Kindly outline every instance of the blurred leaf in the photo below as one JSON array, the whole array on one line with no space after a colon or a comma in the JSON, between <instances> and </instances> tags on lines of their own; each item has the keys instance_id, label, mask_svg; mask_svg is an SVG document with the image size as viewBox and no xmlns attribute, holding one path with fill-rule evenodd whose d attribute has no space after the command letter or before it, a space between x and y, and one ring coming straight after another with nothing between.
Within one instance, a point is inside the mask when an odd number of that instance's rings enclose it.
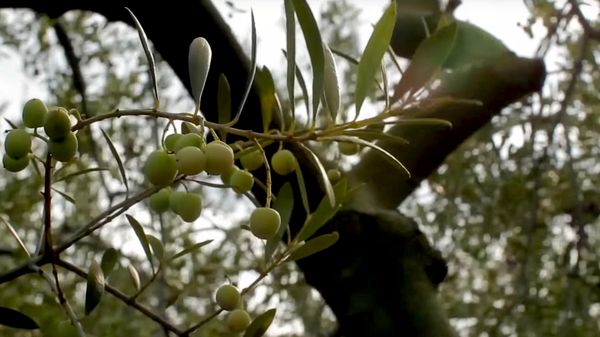
<instances>
[{"instance_id":1,"label":"blurred leaf","mask_svg":"<svg viewBox=\"0 0 600 337\"><path fill-rule=\"evenodd\" d=\"M154 274L154 265L152 255L148 241L142 225L138 222L135 218L128 214L125 215L127 219L134 231L138 239L141 244L147 258L151 266L153 272Z\"/></svg>"},{"instance_id":2,"label":"blurred leaf","mask_svg":"<svg viewBox=\"0 0 600 337\"><path fill-rule=\"evenodd\" d=\"M160 239L152 235L146 235L146 239L150 246L155 257L160 261L162 261L164 254L164 248L163 244Z\"/></svg>"},{"instance_id":3,"label":"blurred leaf","mask_svg":"<svg viewBox=\"0 0 600 337\"><path fill-rule=\"evenodd\" d=\"M201 100L206 81L210 68L212 56L212 50L208 41L202 37L197 37L190 44L188 55L188 69L192 91L194 97L195 107L195 113L199 112L201 105Z\"/></svg>"},{"instance_id":4,"label":"blurred leaf","mask_svg":"<svg viewBox=\"0 0 600 337\"><path fill-rule=\"evenodd\" d=\"M16 310L9 308L0 306L0 325L2 325L13 328L30 330L39 329L38 324L32 319L26 315Z\"/></svg>"},{"instance_id":5,"label":"blurred leaf","mask_svg":"<svg viewBox=\"0 0 600 337\"><path fill-rule=\"evenodd\" d=\"M12 225L1 217L0 216L0 221L2 221L7 227L11 234L15 239L19 245L24 251L27 255L28 256L30 256L30 254L27 248Z\"/></svg>"},{"instance_id":6,"label":"blurred leaf","mask_svg":"<svg viewBox=\"0 0 600 337\"><path fill-rule=\"evenodd\" d=\"M338 241L339 235L336 231L331 233L322 235L308 241L293 252L290 256L288 260L291 261L296 261L314 254L328 248Z\"/></svg>"},{"instance_id":7,"label":"blurred leaf","mask_svg":"<svg viewBox=\"0 0 600 337\"><path fill-rule=\"evenodd\" d=\"M294 197L292 188L289 182L286 182L280 189L277 195L277 197L273 205L273 209L277 210L281 218L281 225L276 235L272 239L267 240L265 250L265 261L269 261L279 244L280 244L285 232L288 228L294 204Z\"/></svg>"},{"instance_id":8,"label":"blurred leaf","mask_svg":"<svg viewBox=\"0 0 600 337\"><path fill-rule=\"evenodd\" d=\"M319 29L316 21L310 8L305 0L292 0L299 23L303 33L311 62L313 73L313 85L312 89L313 99L312 110L314 115L318 109L321 98L320 94L323 90L324 80L324 60L323 45Z\"/></svg>"},{"instance_id":9,"label":"blurred leaf","mask_svg":"<svg viewBox=\"0 0 600 337\"><path fill-rule=\"evenodd\" d=\"M256 31L255 20L254 15L252 10L251 12L251 53L250 72L249 72L246 84L246 89L242 98L240 102L240 105L233 120L226 125L233 126L239 119L248 96L252 88L256 72L257 64L257 50Z\"/></svg>"},{"instance_id":10,"label":"blurred leaf","mask_svg":"<svg viewBox=\"0 0 600 337\"><path fill-rule=\"evenodd\" d=\"M146 58L148 62L150 75L151 77L153 88L153 92L155 99L155 103L154 108L158 109L160 105L158 90L155 61L152 53L150 50L148 40L145 32L137 18L129 8L125 6L125 8L129 13L133 20L145 53Z\"/></svg>"},{"instance_id":11,"label":"blurred leaf","mask_svg":"<svg viewBox=\"0 0 600 337\"><path fill-rule=\"evenodd\" d=\"M221 124L225 124L230 121L231 117L231 91L229 83L226 76L222 72L219 77L217 98L218 114L218 122ZM226 137L226 130L220 130L220 134L221 140L225 141Z\"/></svg>"},{"instance_id":12,"label":"blurred leaf","mask_svg":"<svg viewBox=\"0 0 600 337\"><path fill-rule=\"evenodd\" d=\"M442 67L446 62L454 46L457 34L457 26L455 22L438 30L420 44L415 53L409 66L404 73L394 92L392 103L398 100L408 92L413 92L419 89L433 77Z\"/></svg>"},{"instance_id":13,"label":"blurred leaf","mask_svg":"<svg viewBox=\"0 0 600 337\"><path fill-rule=\"evenodd\" d=\"M101 128L100 129L109 147L111 153L115 159L117 163L121 177L121 179L124 184L126 188L127 192L129 192L128 182L125 169L123 165L122 161L112 141L106 132Z\"/></svg>"},{"instance_id":14,"label":"blurred leaf","mask_svg":"<svg viewBox=\"0 0 600 337\"><path fill-rule=\"evenodd\" d=\"M88 315L96 308L100 301L103 295L104 291L104 286L105 280L104 275L101 268L95 260L93 260L90 267L87 278L86 292L85 299L85 314Z\"/></svg>"},{"instance_id":15,"label":"blurred leaf","mask_svg":"<svg viewBox=\"0 0 600 337\"><path fill-rule=\"evenodd\" d=\"M75 199L71 196L53 187L52 186L52 190L60 195L66 200L72 204L75 205L76 203Z\"/></svg>"},{"instance_id":16,"label":"blurred leaf","mask_svg":"<svg viewBox=\"0 0 600 337\"><path fill-rule=\"evenodd\" d=\"M324 93L326 105L331 115L332 121L335 122L340 105L340 90L338 80L337 68L335 62L332 52L326 44L323 44L324 54Z\"/></svg>"},{"instance_id":17,"label":"blurred leaf","mask_svg":"<svg viewBox=\"0 0 600 337\"><path fill-rule=\"evenodd\" d=\"M141 283L138 271L137 270L132 264L129 264L127 268L128 271L132 281L136 290L136 291L140 291L141 287Z\"/></svg>"},{"instance_id":18,"label":"blurred leaf","mask_svg":"<svg viewBox=\"0 0 600 337\"><path fill-rule=\"evenodd\" d=\"M206 241L199 242L192 245L188 247L177 253L167 260L172 261L178 258L194 252L200 248L212 242L214 240L204 240Z\"/></svg>"},{"instance_id":19,"label":"blurred leaf","mask_svg":"<svg viewBox=\"0 0 600 337\"><path fill-rule=\"evenodd\" d=\"M276 309L272 308L274 309L270 309L256 317L248 327L244 333L243 337L262 337L265 333L271 324L274 318L276 313Z\"/></svg>"},{"instance_id":20,"label":"blurred leaf","mask_svg":"<svg viewBox=\"0 0 600 337\"><path fill-rule=\"evenodd\" d=\"M114 269L115 266L118 261L119 254L117 250L113 248L109 248L107 249L106 249L102 257L100 265L104 275L107 277L111 274Z\"/></svg>"},{"instance_id":21,"label":"blurred leaf","mask_svg":"<svg viewBox=\"0 0 600 337\"><path fill-rule=\"evenodd\" d=\"M109 168L105 168L95 167L96 168L91 168L85 169L62 176L58 178L54 179L54 182L66 181L72 178L92 172L101 171L107 171L108 169Z\"/></svg>"},{"instance_id":22,"label":"blurred leaf","mask_svg":"<svg viewBox=\"0 0 600 337\"><path fill-rule=\"evenodd\" d=\"M392 4L388 7L375 26L372 34L363 53L358 65L356 85L355 96L355 103L356 115L358 116L363 103L368 93L376 74L379 72L381 62L390 42L396 19L396 2L392 2Z\"/></svg>"},{"instance_id":23,"label":"blurred leaf","mask_svg":"<svg viewBox=\"0 0 600 337\"><path fill-rule=\"evenodd\" d=\"M286 52L287 70L287 84L288 94L290 102L293 102L295 98L295 80L296 64L295 60L296 50L296 28L295 30L296 25L294 13L293 2L291 1L284 1L286 24L286 46L287 54ZM295 121L295 104L290 104L291 115L291 119Z\"/></svg>"},{"instance_id":24,"label":"blurred leaf","mask_svg":"<svg viewBox=\"0 0 600 337\"><path fill-rule=\"evenodd\" d=\"M267 67L263 66L263 67L257 70L256 77L256 81L258 88L260 97L262 112L263 131L267 132L270 125L272 121L272 115L276 105L275 95L276 93L275 85L271 73Z\"/></svg>"},{"instance_id":25,"label":"blurred leaf","mask_svg":"<svg viewBox=\"0 0 600 337\"><path fill-rule=\"evenodd\" d=\"M373 141L381 139L381 140L390 141L400 144L408 145L410 143L406 139L401 137L392 135L383 131L371 130L347 130L343 132L345 136L354 136L363 139L367 141Z\"/></svg>"},{"instance_id":26,"label":"blurred leaf","mask_svg":"<svg viewBox=\"0 0 600 337\"><path fill-rule=\"evenodd\" d=\"M300 191L301 198L302 204L306 212L306 214L310 214L310 208L308 198L305 182L302 171L299 165L295 171L298 184L298 187Z\"/></svg>"},{"instance_id":27,"label":"blurred leaf","mask_svg":"<svg viewBox=\"0 0 600 337\"><path fill-rule=\"evenodd\" d=\"M312 165L318 169L318 177L321 184L329 201L331 206L334 207L336 203L335 195L330 181L327 175L327 172L317 155L309 148L301 143L296 144L305 152Z\"/></svg>"},{"instance_id":28,"label":"blurred leaf","mask_svg":"<svg viewBox=\"0 0 600 337\"><path fill-rule=\"evenodd\" d=\"M310 214L297 236L296 242L304 241L309 238L332 218L341 207L342 202L345 200L347 188L347 181L343 178L333 187L335 195L336 204L332 207L326 196L322 199L314 213Z\"/></svg>"}]
</instances>

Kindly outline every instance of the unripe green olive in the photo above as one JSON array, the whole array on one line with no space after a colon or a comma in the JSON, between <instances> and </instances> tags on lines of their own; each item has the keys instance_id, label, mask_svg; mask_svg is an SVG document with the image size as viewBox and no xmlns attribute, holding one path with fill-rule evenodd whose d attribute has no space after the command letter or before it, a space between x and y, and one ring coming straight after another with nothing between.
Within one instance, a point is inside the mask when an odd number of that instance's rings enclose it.
<instances>
[{"instance_id":1,"label":"unripe green olive","mask_svg":"<svg viewBox=\"0 0 600 337\"><path fill-rule=\"evenodd\" d=\"M241 309L235 309L229 313L226 319L226 324L230 331L237 333L244 331L251 324L251 319L249 315L245 310Z\"/></svg>"},{"instance_id":2,"label":"unripe green olive","mask_svg":"<svg viewBox=\"0 0 600 337\"><path fill-rule=\"evenodd\" d=\"M205 169L206 165L206 157L203 151L196 147L192 146L188 146L181 149L175 154L175 158L177 162L177 167L179 172L186 175L195 175L201 173Z\"/></svg>"},{"instance_id":3,"label":"unripe green olive","mask_svg":"<svg viewBox=\"0 0 600 337\"><path fill-rule=\"evenodd\" d=\"M261 207L253 210L253 211L250 217L250 228L252 233L257 237L261 239L269 239L273 237L278 231L281 223L281 218L279 213L274 209L265 207Z\"/></svg>"},{"instance_id":4,"label":"unripe green olive","mask_svg":"<svg viewBox=\"0 0 600 337\"><path fill-rule=\"evenodd\" d=\"M170 194L169 204L170 208L175 214L179 214L179 208L183 203L181 202L187 193L188 192L180 191L172 191L171 196Z\"/></svg>"},{"instance_id":5,"label":"unripe green olive","mask_svg":"<svg viewBox=\"0 0 600 337\"><path fill-rule=\"evenodd\" d=\"M335 169L337 168L333 168L328 170L327 171L327 176L331 183L335 183L341 179L342 175L340 171L341 170Z\"/></svg>"},{"instance_id":6,"label":"unripe green olive","mask_svg":"<svg viewBox=\"0 0 600 337\"><path fill-rule=\"evenodd\" d=\"M175 134L170 134L165 138L164 145L167 150L173 152L175 152L175 145L178 139L179 140L180 139L182 135L177 133L173 133Z\"/></svg>"},{"instance_id":7,"label":"unripe green olive","mask_svg":"<svg viewBox=\"0 0 600 337\"><path fill-rule=\"evenodd\" d=\"M153 185L160 186L165 186L171 184L177 173L177 164L175 158L163 150L157 150L152 152L147 159L145 166L145 174L147 178Z\"/></svg>"},{"instance_id":8,"label":"unripe green olive","mask_svg":"<svg viewBox=\"0 0 600 337\"><path fill-rule=\"evenodd\" d=\"M67 136L71 129L71 122L69 118L67 110L61 107L59 107L49 111L46 115L44 121L44 130L50 139L61 139Z\"/></svg>"},{"instance_id":9,"label":"unripe green olive","mask_svg":"<svg viewBox=\"0 0 600 337\"><path fill-rule=\"evenodd\" d=\"M256 169L260 168L263 164L263 156L261 152L257 149L245 154L240 157L240 160L242 167L250 171L256 170Z\"/></svg>"},{"instance_id":10,"label":"unripe green olive","mask_svg":"<svg viewBox=\"0 0 600 337\"><path fill-rule=\"evenodd\" d=\"M350 142L338 142L338 148L340 152L344 155L352 155L357 154L360 150L360 145L356 143Z\"/></svg>"},{"instance_id":11,"label":"unripe green olive","mask_svg":"<svg viewBox=\"0 0 600 337\"><path fill-rule=\"evenodd\" d=\"M227 185L230 185L230 180L233 173L240 170L237 166L233 165L232 167L225 172L220 175L222 182Z\"/></svg>"},{"instance_id":12,"label":"unripe green olive","mask_svg":"<svg viewBox=\"0 0 600 337\"><path fill-rule=\"evenodd\" d=\"M219 288L216 293L216 302L222 309L230 311L238 308L240 303L241 299L240 293L237 287L232 285L228 284L220 287Z\"/></svg>"},{"instance_id":13,"label":"unripe green olive","mask_svg":"<svg viewBox=\"0 0 600 337\"><path fill-rule=\"evenodd\" d=\"M48 111L48 110L44 102L37 98L33 98L26 102L23 108L22 115L23 122L25 126L31 128L42 127L44 124L45 117Z\"/></svg>"},{"instance_id":14,"label":"unripe green olive","mask_svg":"<svg viewBox=\"0 0 600 337\"><path fill-rule=\"evenodd\" d=\"M159 213L163 213L169 210L170 206L171 188L167 187L160 190L149 198L149 206L154 212Z\"/></svg>"},{"instance_id":15,"label":"unripe green olive","mask_svg":"<svg viewBox=\"0 0 600 337\"><path fill-rule=\"evenodd\" d=\"M295 157L292 152L286 149L283 149L278 151L272 156L271 161L271 167L277 174L282 175L287 175L295 171L297 167L297 162Z\"/></svg>"},{"instance_id":16,"label":"unripe green olive","mask_svg":"<svg viewBox=\"0 0 600 337\"><path fill-rule=\"evenodd\" d=\"M202 148L204 147L205 142L203 137L195 133L187 133L189 134L181 135L177 140L174 145L174 147L173 151L176 152L186 147L191 146Z\"/></svg>"},{"instance_id":17,"label":"unripe green olive","mask_svg":"<svg viewBox=\"0 0 600 337\"><path fill-rule=\"evenodd\" d=\"M65 138L58 140L50 139L48 142L48 151L52 156L55 159L62 162L67 162L71 160L76 154L78 149L78 142L76 137L73 132L69 132Z\"/></svg>"},{"instance_id":18,"label":"unripe green olive","mask_svg":"<svg viewBox=\"0 0 600 337\"><path fill-rule=\"evenodd\" d=\"M15 159L24 157L30 152L31 148L31 135L22 129L13 129L7 134L4 145L7 155Z\"/></svg>"},{"instance_id":19,"label":"unripe green olive","mask_svg":"<svg viewBox=\"0 0 600 337\"><path fill-rule=\"evenodd\" d=\"M210 174L219 175L230 170L234 163L234 155L233 151L229 145L221 141L213 141L206 145L204 149L206 157L206 171Z\"/></svg>"},{"instance_id":20,"label":"unripe green olive","mask_svg":"<svg viewBox=\"0 0 600 337\"><path fill-rule=\"evenodd\" d=\"M24 156L20 158L13 158L5 154L3 157L3 165L5 169L11 172L18 172L24 169L28 166L29 162L29 156Z\"/></svg>"},{"instance_id":21,"label":"unripe green olive","mask_svg":"<svg viewBox=\"0 0 600 337\"><path fill-rule=\"evenodd\" d=\"M235 170L231 175L229 182L229 186L230 184L235 192L239 193L244 193L250 191L253 186L254 182L253 175L246 170Z\"/></svg>"},{"instance_id":22,"label":"unripe green olive","mask_svg":"<svg viewBox=\"0 0 600 337\"><path fill-rule=\"evenodd\" d=\"M202 210L202 200L200 194L188 192L175 198L176 206L171 205L171 207L181 218L183 220L187 222L192 222L199 218ZM170 200L173 202L173 199Z\"/></svg>"}]
</instances>

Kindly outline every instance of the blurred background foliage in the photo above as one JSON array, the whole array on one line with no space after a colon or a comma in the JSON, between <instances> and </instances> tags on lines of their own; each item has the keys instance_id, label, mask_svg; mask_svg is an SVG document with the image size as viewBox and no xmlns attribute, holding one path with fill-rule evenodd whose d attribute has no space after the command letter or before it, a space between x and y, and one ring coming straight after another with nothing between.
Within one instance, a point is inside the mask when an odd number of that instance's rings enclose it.
<instances>
[{"instance_id":1,"label":"blurred background foliage","mask_svg":"<svg viewBox=\"0 0 600 337\"><path fill-rule=\"evenodd\" d=\"M466 142L400 208L417 219L428 236L448 261L450 272L440 291L452 322L463 336L597 336L600 332L600 102L599 39L584 33L571 6L563 1L526 1L531 20L523 24L524 35L541 23L546 29L536 56L557 55L543 92L511 106ZM25 10L0 10L0 58L18 54L26 73L44 93L33 93L50 104L80 109L87 116L119 108L152 106L147 73L147 65L135 31L122 23L107 23L101 16L74 11L55 21ZM171 255L194 242L216 239L197 253L180 259L141 297L142 301L182 325L191 325L215 309L212 297L216 288L228 280L246 285L261 265L262 248L241 228L249 202L227 190L204 189L205 210L200 221L188 225L172 215L158 216L147 211L145 202L130 210L146 227L146 231L160 238ZM57 241L110 205L126 197L118 172L97 125L88 132L80 132L81 160L63 169L65 173L91 167L107 167L109 171L91 173L58 184L54 187L72 197L72 201L55 194L54 221ZM274 336L325 336L335 329L335 320L316 292L306 285L294 265L288 264L272 273L248 298L247 309L254 315L274 306L278 308L275 327L268 334ZM18 309L36 319L42 328L39 333L21 332L0 326L1 336L75 336L49 288L39 276L33 274L0 286L0 305ZM139 253L139 243L123 217L64 253L69 261L85 269L110 246L122 253L118 268L108 282L128 294L135 292L126 268L131 263L146 281L151 267ZM14 226L30 250L35 248L41 229L41 174L30 168L26 173L0 175L0 217ZM126 118L103 122L101 126L114 141L127 169L131 190L138 190L144 180L139 172L144 156L157 146L164 123L150 118ZM97 309L82 321L90 336L163 336L160 327L110 296L105 296ZM345 1L330 1L321 8L320 25L326 43L352 56L359 56L357 25L339 24L355 21L360 9ZM193 104L165 62L159 62L161 102L166 111L191 111ZM4 225L0 223L0 271L8 270L26 259ZM77 313L83 317L84 280L63 270L60 274L62 286ZM80 67L73 68L56 31L66 32ZM338 58L343 86L354 87L353 66ZM201 330L201 336L227 336L218 318ZM347 94L342 100L343 111L348 111L354 99ZM16 112L2 110L2 117L15 121ZM598 19L589 22L597 31L600 27ZM83 84L73 74L80 70ZM3 131L9 126L2 120Z\"/></svg>"}]
</instances>

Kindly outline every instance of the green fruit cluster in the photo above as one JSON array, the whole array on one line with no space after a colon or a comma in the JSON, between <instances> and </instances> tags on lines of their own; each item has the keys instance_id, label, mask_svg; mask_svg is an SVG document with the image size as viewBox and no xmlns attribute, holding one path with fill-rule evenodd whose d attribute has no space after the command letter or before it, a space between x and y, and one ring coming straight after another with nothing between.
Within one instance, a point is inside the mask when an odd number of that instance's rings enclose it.
<instances>
[{"instance_id":1,"label":"green fruit cluster","mask_svg":"<svg viewBox=\"0 0 600 337\"><path fill-rule=\"evenodd\" d=\"M192 192L176 191L172 191L170 187L164 187L148 199L148 204L151 210L160 214L167 212L169 210L178 215L183 221L192 222L198 219L201 214L202 208L202 199L200 194Z\"/></svg>"},{"instance_id":2,"label":"green fruit cluster","mask_svg":"<svg viewBox=\"0 0 600 337\"><path fill-rule=\"evenodd\" d=\"M62 162L67 162L74 158L77 152L78 146L78 142L76 136L71 130L72 125L69 117L68 112L65 108L59 107L58 108L52 109L45 114L43 126L47 136L49 137L48 146L48 151L53 158Z\"/></svg>"},{"instance_id":3,"label":"green fruit cluster","mask_svg":"<svg viewBox=\"0 0 600 337\"><path fill-rule=\"evenodd\" d=\"M251 319L249 315L245 310L241 309L235 309L229 313L226 319L226 324L228 328L231 332L238 333L242 332L247 329L251 322Z\"/></svg>"}]
</instances>

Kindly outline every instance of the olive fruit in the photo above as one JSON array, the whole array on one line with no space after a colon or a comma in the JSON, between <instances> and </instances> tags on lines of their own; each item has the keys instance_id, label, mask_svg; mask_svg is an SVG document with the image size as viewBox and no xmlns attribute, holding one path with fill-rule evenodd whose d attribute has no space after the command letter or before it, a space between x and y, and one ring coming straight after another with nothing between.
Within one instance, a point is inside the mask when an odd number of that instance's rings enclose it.
<instances>
[{"instance_id":1,"label":"olive fruit","mask_svg":"<svg viewBox=\"0 0 600 337\"><path fill-rule=\"evenodd\" d=\"M241 299L240 293L237 287L232 285L228 284L220 287L219 288L216 293L216 302L222 309L230 311L235 309L239 306Z\"/></svg>"},{"instance_id":2,"label":"olive fruit","mask_svg":"<svg viewBox=\"0 0 600 337\"><path fill-rule=\"evenodd\" d=\"M69 118L67 110L61 107L59 107L49 111L46 115L44 121L44 130L50 139L61 139L67 136L71 129L71 122Z\"/></svg>"},{"instance_id":3,"label":"olive fruit","mask_svg":"<svg viewBox=\"0 0 600 337\"><path fill-rule=\"evenodd\" d=\"M253 175L249 171L245 170L235 170L231 175L229 181L229 186L230 184L235 192L239 193L244 193L250 191L254 183Z\"/></svg>"},{"instance_id":4,"label":"olive fruit","mask_svg":"<svg viewBox=\"0 0 600 337\"><path fill-rule=\"evenodd\" d=\"M206 165L206 158L204 152L200 149L196 147L192 146L188 146L181 149L175 154L175 158L177 163L177 168L180 173L187 175L195 175L201 173L205 169Z\"/></svg>"},{"instance_id":5,"label":"olive fruit","mask_svg":"<svg viewBox=\"0 0 600 337\"><path fill-rule=\"evenodd\" d=\"M272 156L271 161L271 166L276 173L280 175L287 175L292 172L296 170L297 162L295 157L292 152L286 149L283 149L278 151Z\"/></svg>"},{"instance_id":6,"label":"olive fruit","mask_svg":"<svg viewBox=\"0 0 600 337\"><path fill-rule=\"evenodd\" d=\"M232 148L227 144L221 141L213 141L206 145L204 149L206 157L206 171L210 174L218 175L228 171L234 164L234 154Z\"/></svg>"},{"instance_id":7,"label":"olive fruit","mask_svg":"<svg viewBox=\"0 0 600 337\"><path fill-rule=\"evenodd\" d=\"M327 169L327 174L328 178L331 183L335 183L339 181L342 177L341 171L335 168L333 168L328 170Z\"/></svg>"},{"instance_id":8,"label":"olive fruit","mask_svg":"<svg viewBox=\"0 0 600 337\"><path fill-rule=\"evenodd\" d=\"M171 188L167 187L160 190L149 198L149 206L154 212L159 213L163 213L169 210L170 206Z\"/></svg>"},{"instance_id":9,"label":"olive fruit","mask_svg":"<svg viewBox=\"0 0 600 337\"><path fill-rule=\"evenodd\" d=\"M58 140L50 139L48 142L48 151L52 156L55 159L62 162L68 162L76 155L78 147L78 142L76 137L74 133L69 132L65 138Z\"/></svg>"},{"instance_id":10,"label":"olive fruit","mask_svg":"<svg viewBox=\"0 0 600 337\"><path fill-rule=\"evenodd\" d=\"M281 223L281 218L279 213L274 209L265 207L255 208L250 217L250 228L252 233L257 237L261 239L269 239L273 237L278 231Z\"/></svg>"},{"instance_id":11,"label":"olive fruit","mask_svg":"<svg viewBox=\"0 0 600 337\"><path fill-rule=\"evenodd\" d=\"M153 185L160 186L165 186L171 183L177 174L177 164L175 158L163 150L156 150L148 156L145 166L145 173L147 178Z\"/></svg>"},{"instance_id":12,"label":"olive fruit","mask_svg":"<svg viewBox=\"0 0 600 337\"><path fill-rule=\"evenodd\" d=\"M5 154L3 157L3 165L5 169L11 172L18 172L24 169L28 166L29 162L29 156L24 156L20 158L13 158L8 155Z\"/></svg>"},{"instance_id":13,"label":"olive fruit","mask_svg":"<svg viewBox=\"0 0 600 337\"><path fill-rule=\"evenodd\" d=\"M230 180L233 173L240 170L237 166L233 165L232 167L225 172L221 173L220 177L221 177L222 182L227 185L230 185Z\"/></svg>"},{"instance_id":14,"label":"olive fruit","mask_svg":"<svg viewBox=\"0 0 600 337\"><path fill-rule=\"evenodd\" d=\"M187 133L189 134L181 135L177 140L174 145L173 151L176 152L185 147L192 146L200 148L204 147L205 142L203 137L197 134L193 133Z\"/></svg>"},{"instance_id":15,"label":"olive fruit","mask_svg":"<svg viewBox=\"0 0 600 337\"><path fill-rule=\"evenodd\" d=\"M176 204L174 205L172 204L173 198L170 199L171 207L175 213L179 215L181 219L187 222L192 222L196 220L200 216L202 209L202 200L200 195L196 193L184 192L184 195L178 195L175 199Z\"/></svg>"},{"instance_id":16,"label":"olive fruit","mask_svg":"<svg viewBox=\"0 0 600 337\"><path fill-rule=\"evenodd\" d=\"M350 142L339 142L338 144L338 148L340 152L344 155L352 155L357 154L360 150L360 145L356 143Z\"/></svg>"},{"instance_id":17,"label":"olive fruit","mask_svg":"<svg viewBox=\"0 0 600 337\"><path fill-rule=\"evenodd\" d=\"M241 309L235 309L229 313L226 319L226 324L230 331L237 333L244 331L251 323L251 319L249 315L245 310Z\"/></svg>"},{"instance_id":18,"label":"olive fruit","mask_svg":"<svg viewBox=\"0 0 600 337\"><path fill-rule=\"evenodd\" d=\"M169 200L169 204L170 208L174 213L179 214L179 206L182 205L182 198L184 198L187 192L181 191L173 191L170 196Z\"/></svg>"},{"instance_id":19,"label":"olive fruit","mask_svg":"<svg viewBox=\"0 0 600 337\"><path fill-rule=\"evenodd\" d=\"M13 158L21 158L25 156L30 152L31 146L31 135L22 129L13 129L7 134L4 145L7 155Z\"/></svg>"},{"instance_id":20,"label":"olive fruit","mask_svg":"<svg viewBox=\"0 0 600 337\"><path fill-rule=\"evenodd\" d=\"M260 168L263 164L263 157L262 153L258 150L254 150L245 154L240 157L240 160L242 167L250 171L256 170L256 169Z\"/></svg>"},{"instance_id":21,"label":"olive fruit","mask_svg":"<svg viewBox=\"0 0 600 337\"><path fill-rule=\"evenodd\" d=\"M26 102L23 108L22 115L22 119L25 126L31 128L42 127L44 124L45 117L48 111L48 110L44 102L37 98L33 98Z\"/></svg>"},{"instance_id":22,"label":"olive fruit","mask_svg":"<svg viewBox=\"0 0 600 337\"><path fill-rule=\"evenodd\" d=\"M173 152L175 152L175 145L177 141L178 140L179 140L182 135L177 133L175 133L167 136L164 141L164 145L167 150Z\"/></svg>"}]
</instances>

